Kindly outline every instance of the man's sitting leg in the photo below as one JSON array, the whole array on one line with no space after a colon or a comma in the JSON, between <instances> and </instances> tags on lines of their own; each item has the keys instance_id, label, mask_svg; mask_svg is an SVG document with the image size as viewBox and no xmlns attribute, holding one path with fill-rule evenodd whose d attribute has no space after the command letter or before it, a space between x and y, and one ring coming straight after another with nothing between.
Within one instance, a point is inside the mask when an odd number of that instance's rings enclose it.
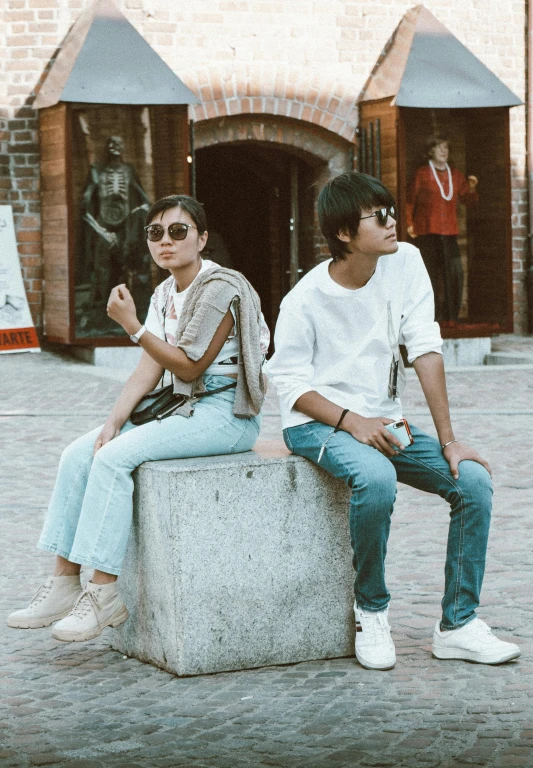
<instances>
[{"instance_id":1,"label":"man's sitting leg","mask_svg":"<svg viewBox=\"0 0 533 768\"><path fill-rule=\"evenodd\" d=\"M478 606L484 571L491 510L492 486L489 474L478 462L464 461L459 464L459 478L453 482L457 489L447 495L451 505L451 514L447 554L445 594L442 603L443 612L442 619L436 623L433 638L433 655L440 659L458 659L487 664L499 664L520 656L520 649L516 644L500 640L492 632L488 625L476 616L475 610Z\"/></svg>"},{"instance_id":2,"label":"man's sitting leg","mask_svg":"<svg viewBox=\"0 0 533 768\"><path fill-rule=\"evenodd\" d=\"M351 542L354 554L353 561L356 574L354 587L355 591L356 641L355 645L356 657L362 666L372 669L391 669L397 660L388 622L388 605L390 598L385 581L385 562L391 519L396 492L396 472L390 461L376 450L355 440L345 432L338 432L330 438L320 460L320 466L336 477L343 479L352 491L350 505L350 526ZM287 429L284 434L288 447L295 453L305 457L317 464L322 445L332 432L332 428L318 422L310 422L303 425Z\"/></svg>"},{"instance_id":3,"label":"man's sitting leg","mask_svg":"<svg viewBox=\"0 0 533 768\"><path fill-rule=\"evenodd\" d=\"M442 616L435 628L433 640L433 656L443 659L461 659L480 663L497 664L517 657L521 654L517 645L499 640L476 615L483 581L492 505L492 482L488 472L478 461L464 460L459 465L459 478L454 478L437 440L411 424L414 444L392 459L400 481L424 491L438 494L450 504L450 520L446 558L444 595L442 601Z\"/></svg>"}]
</instances>

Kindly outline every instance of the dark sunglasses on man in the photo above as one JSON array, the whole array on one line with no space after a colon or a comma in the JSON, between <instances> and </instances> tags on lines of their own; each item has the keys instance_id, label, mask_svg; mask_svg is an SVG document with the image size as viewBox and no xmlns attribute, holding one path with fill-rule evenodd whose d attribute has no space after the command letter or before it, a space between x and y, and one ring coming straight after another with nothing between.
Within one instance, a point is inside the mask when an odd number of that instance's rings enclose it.
<instances>
[{"instance_id":1,"label":"dark sunglasses on man","mask_svg":"<svg viewBox=\"0 0 533 768\"><path fill-rule=\"evenodd\" d=\"M168 227L168 234L174 241L184 240L187 236L189 228L198 228L193 225L180 222L170 223ZM163 237L166 228L159 224L151 224L144 227L148 240L153 242L160 241Z\"/></svg>"},{"instance_id":2,"label":"dark sunglasses on man","mask_svg":"<svg viewBox=\"0 0 533 768\"><path fill-rule=\"evenodd\" d=\"M387 222L389 216L394 219L396 219L396 211L394 206L387 207L383 207L374 212L370 216L359 217L362 219L360 220L369 218L376 217L379 225L381 226L385 226Z\"/></svg>"}]
</instances>

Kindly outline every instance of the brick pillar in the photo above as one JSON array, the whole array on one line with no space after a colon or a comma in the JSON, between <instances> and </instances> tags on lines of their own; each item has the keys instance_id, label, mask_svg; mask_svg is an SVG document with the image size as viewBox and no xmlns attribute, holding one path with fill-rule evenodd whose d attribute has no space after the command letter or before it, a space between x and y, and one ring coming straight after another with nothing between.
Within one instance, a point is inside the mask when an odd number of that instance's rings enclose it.
<instances>
[{"instance_id":1,"label":"brick pillar","mask_svg":"<svg viewBox=\"0 0 533 768\"><path fill-rule=\"evenodd\" d=\"M30 308L35 325L40 329L42 325L42 265L41 242L41 225L39 197L39 160L38 125L36 112L30 107L22 107L17 110L16 117L8 121L10 138L8 149L10 180L10 187L7 191L7 202L12 205L19 253L24 283Z\"/></svg>"},{"instance_id":2,"label":"brick pillar","mask_svg":"<svg viewBox=\"0 0 533 768\"><path fill-rule=\"evenodd\" d=\"M9 159L9 131L8 118L5 116L0 116L0 203L4 204L8 203L8 195L11 188L10 168Z\"/></svg>"}]
</instances>

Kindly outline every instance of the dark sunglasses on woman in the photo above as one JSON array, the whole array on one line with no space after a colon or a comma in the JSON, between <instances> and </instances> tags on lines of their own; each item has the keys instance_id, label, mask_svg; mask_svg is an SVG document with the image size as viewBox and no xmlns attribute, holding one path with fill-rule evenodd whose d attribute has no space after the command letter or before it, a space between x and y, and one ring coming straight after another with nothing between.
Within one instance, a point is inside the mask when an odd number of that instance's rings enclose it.
<instances>
[{"instance_id":1,"label":"dark sunglasses on woman","mask_svg":"<svg viewBox=\"0 0 533 768\"><path fill-rule=\"evenodd\" d=\"M183 240L187 237L188 229L193 228L198 229L193 225L180 222L172 223L168 226L168 233L171 238L176 241ZM153 242L161 240L166 228L159 224L151 224L144 227L148 240Z\"/></svg>"},{"instance_id":2,"label":"dark sunglasses on woman","mask_svg":"<svg viewBox=\"0 0 533 768\"><path fill-rule=\"evenodd\" d=\"M376 217L379 225L381 226L385 226L387 222L389 216L394 219L396 219L396 211L394 206L387 207L383 207L374 212L370 216L359 217L362 219L360 220L369 218Z\"/></svg>"}]
</instances>

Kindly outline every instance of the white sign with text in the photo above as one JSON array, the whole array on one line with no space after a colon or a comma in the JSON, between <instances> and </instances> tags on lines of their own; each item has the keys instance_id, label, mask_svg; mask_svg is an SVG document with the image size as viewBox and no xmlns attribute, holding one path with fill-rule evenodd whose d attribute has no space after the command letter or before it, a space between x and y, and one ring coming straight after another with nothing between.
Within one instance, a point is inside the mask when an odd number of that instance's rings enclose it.
<instances>
[{"instance_id":1,"label":"white sign with text","mask_svg":"<svg viewBox=\"0 0 533 768\"><path fill-rule=\"evenodd\" d=\"M40 351L38 338L33 323L24 287L17 247L12 208L8 205L0 205L0 354L4 353L29 351L34 352Z\"/></svg>"}]
</instances>

